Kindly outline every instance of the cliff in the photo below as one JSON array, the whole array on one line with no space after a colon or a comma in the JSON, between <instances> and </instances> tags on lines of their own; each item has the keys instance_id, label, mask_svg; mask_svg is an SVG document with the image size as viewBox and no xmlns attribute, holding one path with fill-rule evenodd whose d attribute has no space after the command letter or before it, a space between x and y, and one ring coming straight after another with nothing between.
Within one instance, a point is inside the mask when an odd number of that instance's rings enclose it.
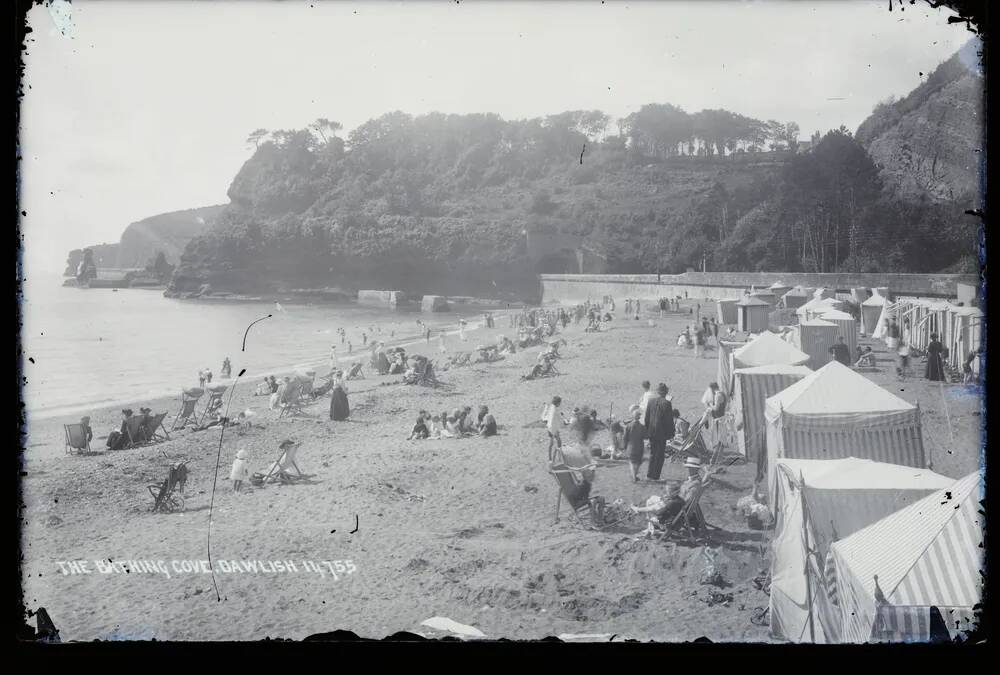
<instances>
[{"instance_id":1,"label":"cliff","mask_svg":"<svg viewBox=\"0 0 1000 675\"><path fill-rule=\"evenodd\" d=\"M94 253L94 262L98 268L142 268L161 251L167 262L174 265L178 262L184 249L193 238L205 231L224 209L224 204L159 214L130 224L123 233L119 243L98 245L89 247ZM76 249L69 252L65 276L74 276L83 257L83 249Z\"/></svg>"},{"instance_id":2,"label":"cliff","mask_svg":"<svg viewBox=\"0 0 1000 675\"><path fill-rule=\"evenodd\" d=\"M925 198L936 203L960 202L967 208L977 208L981 200L981 174L985 164L984 101L985 85L978 63L977 49L981 49L978 39L973 39L961 50L930 73L918 87L901 99L880 104L858 129L856 137L868 151L879 170L887 190L903 202L917 202Z\"/></svg>"}]
</instances>

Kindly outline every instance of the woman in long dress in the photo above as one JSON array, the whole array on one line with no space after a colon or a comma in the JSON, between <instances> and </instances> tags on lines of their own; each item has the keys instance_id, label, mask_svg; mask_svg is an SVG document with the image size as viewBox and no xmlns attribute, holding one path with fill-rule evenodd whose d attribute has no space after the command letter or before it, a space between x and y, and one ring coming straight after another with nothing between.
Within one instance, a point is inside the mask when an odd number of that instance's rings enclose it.
<instances>
[{"instance_id":1,"label":"woman in long dress","mask_svg":"<svg viewBox=\"0 0 1000 675\"><path fill-rule=\"evenodd\" d=\"M935 381L941 381L945 380L943 364L943 354L944 348L942 344L938 339L937 333L931 333L931 340L927 348L927 363L925 376L928 380Z\"/></svg>"},{"instance_id":2,"label":"woman in long dress","mask_svg":"<svg viewBox=\"0 0 1000 675\"><path fill-rule=\"evenodd\" d=\"M331 396L330 419L336 421L343 421L348 419L350 414L349 404L345 385L342 377L342 373L338 373L334 381L334 385Z\"/></svg>"}]
</instances>

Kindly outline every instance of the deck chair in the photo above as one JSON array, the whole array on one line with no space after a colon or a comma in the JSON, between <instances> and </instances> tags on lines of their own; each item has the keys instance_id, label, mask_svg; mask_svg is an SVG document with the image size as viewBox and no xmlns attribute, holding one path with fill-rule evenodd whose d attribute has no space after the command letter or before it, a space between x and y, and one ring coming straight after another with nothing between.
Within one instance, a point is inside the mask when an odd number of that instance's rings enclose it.
<instances>
[{"instance_id":1,"label":"deck chair","mask_svg":"<svg viewBox=\"0 0 1000 675\"><path fill-rule=\"evenodd\" d=\"M201 428L205 427L205 423L210 417L221 416L221 412L223 407L223 397L227 388L219 388L209 392L209 398L203 411L197 423L197 427Z\"/></svg>"},{"instance_id":2,"label":"deck chair","mask_svg":"<svg viewBox=\"0 0 1000 675\"><path fill-rule=\"evenodd\" d=\"M285 416L300 413L305 402L300 396L301 386L301 381L293 379L287 383L278 401L278 405L280 409L279 415L279 419Z\"/></svg>"},{"instance_id":3,"label":"deck chair","mask_svg":"<svg viewBox=\"0 0 1000 675\"><path fill-rule=\"evenodd\" d=\"M160 413L160 414L150 416L146 426L146 430L149 437L147 440L152 441L157 441L170 440L169 434L162 423L168 413ZM157 431L162 429L162 435Z\"/></svg>"},{"instance_id":4,"label":"deck chair","mask_svg":"<svg viewBox=\"0 0 1000 675\"><path fill-rule=\"evenodd\" d=\"M288 470L294 469L296 473L295 477L300 478L304 477L303 473L297 465L295 461L299 445L295 444L284 450L279 458L272 466L263 479L263 484L283 477L286 478L292 477Z\"/></svg>"},{"instance_id":5,"label":"deck chair","mask_svg":"<svg viewBox=\"0 0 1000 675\"><path fill-rule=\"evenodd\" d=\"M125 429L125 434L127 441L124 447L137 447L147 442L148 440L145 423L147 417L141 415L134 415L126 419L124 423Z\"/></svg>"},{"instance_id":6,"label":"deck chair","mask_svg":"<svg viewBox=\"0 0 1000 675\"><path fill-rule=\"evenodd\" d=\"M80 423L63 425L65 433L65 447L67 454L73 454L74 450L80 453L90 454L92 451L89 443L84 425Z\"/></svg>"},{"instance_id":7,"label":"deck chair","mask_svg":"<svg viewBox=\"0 0 1000 675\"><path fill-rule=\"evenodd\" d=\"M314 380L310 379L302 379L301 382L299 398L310 402L313 398L312 394L314 385Z\"/></svg>"},{"instance_id":8,"label":"deck chair","mask_svg":"<svg viewBox=\"0 0 1000 675\"><path fill-rule=\"evenodd\" d=\"M701 511L699 503L702 494L711 478L705 479L696 487L683 508L673 519L670 523L663 524L663 530L657 530L654 536L658 539L666 539L683 532L692 544L696 544L699 538L707 537L707 524Z\"/></svg>"},{"instance_id":9,"label":"deck chair","mask_svg":"<svg viewBox=\"0 0 1000 675\"><path fill-rule=\"evenodd\" d=\"M346 376L345 380L361 379L365 379L365 375L364 375L361 362L356 362L351 368Z\"/></svg>"},{"instance_id":10,"label":"deck chair","mask_svg":"<svg viewBox=\"0 0 1000 675\"><path fill-rule=\"evenodd\" d=\"M171 467L167 477L163 482L146 486L154 500L152 512L168 512L181 511L185 509L184 490L188 474L186 463L182 462Z\"/></svg>"},{"instance_id":11,"label":"deck chair","mask_svg":"<svg viewBox=\"0 0 1000 675\"><path fill-rule=\"evenodd\" d=\"M197 426L196 406L202 395L203 394L192 395L182 391L182 407L173 422L171 430L182 429L190 424Z\"/></svg>"},{"instance_id":12,"label":"deck chair","mask_svg":"<svg viewBox=\"0 0 1000 675\"><path fill-rule=\"evenodd\" d=\"M697 456L703 459L708 457L709 453L706 447L702 436L702 432L704 428L704 420L701 419L690 428L688 435L682 440L671 439L667 444L667 450L671 461L676 461L684 458L690 454L692 456Z\"/></svg>"}]
</instances>

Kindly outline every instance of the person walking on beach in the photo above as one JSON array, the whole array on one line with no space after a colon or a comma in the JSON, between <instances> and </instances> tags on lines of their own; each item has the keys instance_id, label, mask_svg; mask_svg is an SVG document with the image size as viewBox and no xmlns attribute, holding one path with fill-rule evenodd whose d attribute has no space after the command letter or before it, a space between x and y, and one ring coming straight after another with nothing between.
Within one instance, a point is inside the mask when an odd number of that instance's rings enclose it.
<instances>
[{"instance_id":1,"label":"person walking on beach","mask_svg":"<svg viewBox=\"0 0 1000 675\"><path fill-rule=\"evenodd\" d=\"M926 379L933 381L942 381L946 380L943 361L944 349L943 345L938 339L938 333L930 333L931 342L927 345L927 364L925 372Z\"/></svg>"},{"instance_id":2,"label":"person walking on beach","mask_svg":"<svg viewBox=\"0 0 1000 675\"><path fill-rule=\"evenodd\" d=\"M338 370L335 375L334 381L334 386L331 394L330 419L336 421L343 421L348 419L350 415L350 411L347 393L347 388L343 378L343 372Z\"/></svg>"},{"instance_id":3,"label":"person walking on beach","mask_svg":"<svg viewBox=\"0 0 1000 675\"><path fill-rule=\"evenodd\" d=\"M222 377L225 379L229 379L231 374L231 365L230 360L227 356L222 364L221 371Z\"/></svg>"},{"instance_id":4,"label":"person walking on beach","mask_svg":"<svg viewBox=\"0 0 1000 675\"><path fill-rule=\"evenodd\" d=\"M353 349L352 344L350 341L347 341L348 353L351 354Z\"/></svg>"},{"instance_id":5,"label":"person walking on beach","mask_svg":"<svg viewBox=\"0 0 1000 675\"><path fill-rule=\"evenodd\" d=\"M465 319L460 319L459 324L458 335L459 333L459 339L463 342L467 340L464 331L466 323Z\"/></svg>"},{"instance_id":6,"label":"person walking on beach","mask_svg":"<svg viewBox=\"0 0 1000 675\"><path fill-rule=\"evenodd\" d=\"M638 405L641 413L641 419L645 420L646 411L649 403L657 396L655 392L651 391L651 384L648 380L644 380L641 384L643 391L641 398L637 405Z\"/></svg>"},{"instance_id":7,"label":"person walking on beach","mask_svg":"<svg viewBox=\"0 0 1000 675\"><path fill-rule=\"evenodd\" d=\"M666 398L669 390L666 384L661 382L657 388L658 397L652 400L647 407L644 424L650 443L650 460L646 477L650 480L659 480L665 457L666 442L673 438L675 431L671 404Z\"/></svg>"},{"instance_id":8,"label":"person walking on beach","mask_svg":"<svg viewBox=\"0 0 1000 675\"><path fill-rule=\"evenodd\" d=\"M560 433L560 427L569 423L562 414L560 408L562 401L561 396L553 396L551 403L543 412L542 420L546 423L547 432L549 437L548 458L551 463L554 457L553 449L561 451L562 445L562 441Z\"/></svg>"},{"instance_id":9,"label":"person walking on beach","mask_svg":"<svg viewBox=\"0 0 1000 675\"><path fill-rule=\"evenodd\" d=\"M638 404L633 404L629 410L631 418L624 431L624 451L627 456L634 483L639 481L639 470L644 458L646 429L642 421L642 412Z\"/></svg>"}]
</instances>

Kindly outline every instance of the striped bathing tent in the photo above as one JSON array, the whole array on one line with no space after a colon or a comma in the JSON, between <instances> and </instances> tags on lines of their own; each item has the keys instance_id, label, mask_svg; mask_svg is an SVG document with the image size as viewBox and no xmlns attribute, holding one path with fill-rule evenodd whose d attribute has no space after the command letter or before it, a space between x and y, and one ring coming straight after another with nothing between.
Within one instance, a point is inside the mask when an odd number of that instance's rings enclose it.
<instances>
[{"instance_id":1,"label":"striped bathing tent","mask_svg":"<svg viewBox=\"0 0 1000 675\"><path fill-rule=\"evenodd\" d=\"M836 324L820 319L815 319L801 322L798 327L797 338L797 347L810 357L806 365L815 370L820 368L830 361L829 347L834 344L839 330Z\"/></svg>"},{"instance_id":2,"label":"striped bathing tent","mask_svg":"<svg viewBox=\"0 0 1000 675\"><path fill-rule=\"evenodd\" d=\"M831 545L833 566L845 642L892 641L925 641L930 637L932 620L939 615L952 637L969 627L973 619L974 606L982 600L983 520L979 511L983 490L981 473L975 472L944 488Z\"/></svg>"},{"instance_id":3,"label":"striped bathing tent","mask_svg":"<svg viewBox=\"0 0 1000 675\"><path fill-rule=\"evenodd\" d=\"M737 311L736 306L739 300L735 299L721 299L717 301L717 320L719 324L726 325L735 325L737 322Z\"/></svg>"},{"instance_id":4,"label":"striped bathing tent","mask_svg":"<svg viewBox=\"0 0 1000 675\"><path fill-rule=\"evenodd\" d=\"M845 306L843 302L835 298L814 298L810 300L796 310L796 314L800 321L819 318L822 313L832 310L843 310Z\"/></svg>"},{"instance_id":5,"label":"striped bathing tent","mask_svg":"<svg viewBox=\"0 0 1000 675\"><path fill-rule=\"evenodd\" d=\"M949 365L960 370L968 355L979 352L982 345L982 327L983 313L978 307L956 306L949 307L948 322L944 335L946 340L942 343L949 349ZM973 373L979 374L979 358L972 362Z\"/></svg>"},{"instance_id":6,"label":"striped bathing tent","mask_svg":"<svg viewBox=\"0 0 1000 675\"><path fill-rule=\"evenodd\" d=\"M934 472L850 457L837 460L780 459L776 468L776 490L768 501L777 520L771 547L770 625L772 637L797 642L840 643L843 628L836 586L836 576L830 553L832 544L933 493L954 483L953 479Z\"/></svg>"},{"instance_id":7,"label":"striped bathing tent","mask_svg":"<svg viewBox=\"0 0 1000 675\"><path fill-rule=\"evenodd\" d=\"M737 367L734 371L733 412L737 425L737 446L739 451L750 462L756 462L763 469L764 429L764 409L766 399L780 392L811 373L810 369L802 365L770 364L744 368Z\"/></svg>"},{"instance_id":8,"label":"striped bathing tent","mask_svg":"<svg viewBox=\"0 0 1000 675\"><path fill-rule=\"evenodd\" d=\"M843 311L834 309L830 309L819 315L819 319L835 324L838 328L838 336L843 336L852 360L856 358L858 339L858 334L857 321L849 314ZM830 347L834 343L830 343Z\"/></svg>"},{"instance_id":9,"label":"striped bathing tent","mask_svg":"<svg viewBox=\"0 0 1000 675\"><path fill-rule=\"evenodd\" d=\"M919 409L837 361L831 362L766 401L765 408L768 490L773 494L776 462L781 458L822 459L838 459L852 456L894 464L923 468L927 466L923 443Z\"/></svg>"},{"instance_id":10,"label":"striped bathing tent","mask_svg":"<svg viewBox=\"0 0 1000 675\"><path fill-rule=\"evenodd\" d=\"M737 312L737 330L748 333L757 333L767 330L769 323L769 315L772 307L767 301L747 295L736 304Z\"/></svg>"},{"instance_id":11,"label":"striped bathing tent","mask_svg":"<svg viewBox=\"0 0 1000 675\"><path fill-rule=\"evenodd\" d=\"M717 376L716 380L720 388L727 396L731 397L733 390L733 372L734 368L732 354L736 350L746 346L747 342L740 342L720 340L719 344L718 355Z\"/></svg>"},{"instance_id":12,"label":"striped bathing tent","mask_svg":"<svg viewBox=\"0 0 1000 675\"><path fill-rule=\"evenodd\" d=\"M753 340L732 352L732 362L734 368L745 368L757 366L777 364L790 365L800 365L806 363L810 357L771 331L765 331Z\"/></svg>"}]
</instances>

